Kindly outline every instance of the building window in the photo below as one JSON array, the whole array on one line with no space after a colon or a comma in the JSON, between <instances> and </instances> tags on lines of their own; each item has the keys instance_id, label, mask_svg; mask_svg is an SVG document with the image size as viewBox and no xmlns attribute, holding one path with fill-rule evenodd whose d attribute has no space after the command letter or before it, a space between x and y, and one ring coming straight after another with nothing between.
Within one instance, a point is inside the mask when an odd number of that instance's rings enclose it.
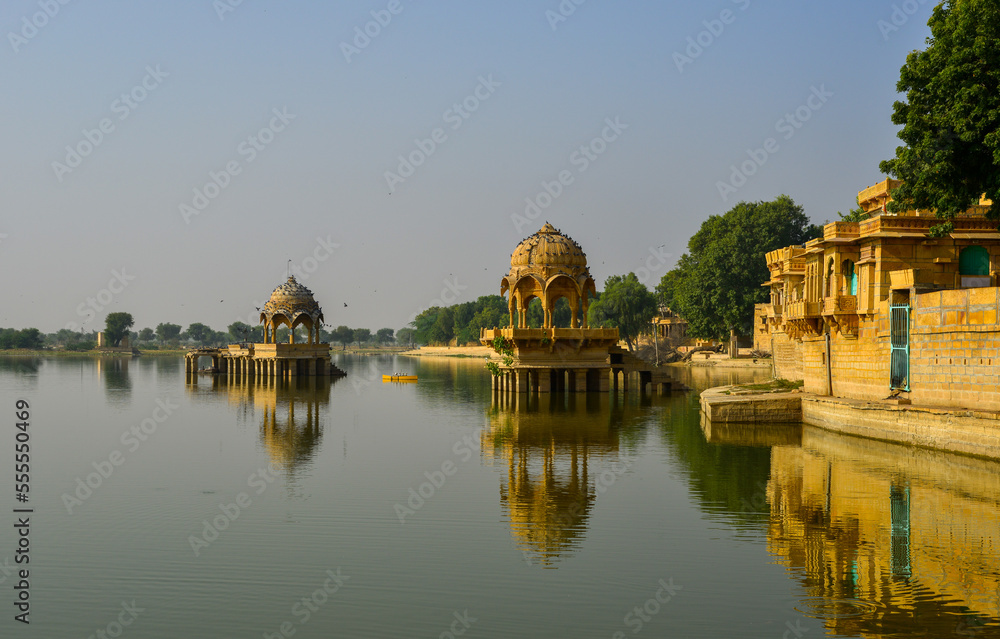
<instances>
[{"instance_id":1,"label":"building window","mask_svg":"<svg viewBox=\"0 0 1000 639\"><path fill-rule=\"evenodd\" d=\"M970 246L963 249L959 256L959 269L962 288L987 287L991 285L990 270L990 258L988 250L981 246Z\"/></svg>"}]
</instances>

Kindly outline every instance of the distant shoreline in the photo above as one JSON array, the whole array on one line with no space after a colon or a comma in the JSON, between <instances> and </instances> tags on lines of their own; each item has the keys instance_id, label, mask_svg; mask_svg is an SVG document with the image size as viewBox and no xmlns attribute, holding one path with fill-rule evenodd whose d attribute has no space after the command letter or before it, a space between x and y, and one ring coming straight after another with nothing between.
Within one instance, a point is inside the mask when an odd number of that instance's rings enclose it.
<instances>
[{"instance_id":1,"label":"distant shoreline","mask_svg":"<svg viewBox=\"0 0 1000 639\"><path fill-rule=\"evenodd\" d=\"M412 350L403 352L398 354L405 356L422 357L446 357L469 358L484 358L493 353L492 348L485 346L470 346L458 347L436 346L425 346Z\"/></svg>"}]
</instances>

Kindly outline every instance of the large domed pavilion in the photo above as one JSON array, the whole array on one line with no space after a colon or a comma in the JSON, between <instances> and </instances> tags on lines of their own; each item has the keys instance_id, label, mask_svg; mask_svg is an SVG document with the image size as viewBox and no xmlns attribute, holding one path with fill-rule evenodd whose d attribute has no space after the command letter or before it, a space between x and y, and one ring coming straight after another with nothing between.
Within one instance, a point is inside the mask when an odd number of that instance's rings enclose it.
<instances>
[{"instance_id":1,"label":"large domed pavilion","mask_svg":"<svg viewBox=\"0 0 1000 639\"><path fill-rule=\"evenodd\" d=\"M312 291L298 282L294 276L289 276L286 282L275 288L260 314L260 323L264 324L264 343L274 343L277 328L285 324L290 330L290 343L294 343L295 328L301 325L308 327L308 344L320 343L319 332L324 320L321 308L314 298Z\"/></svg>"},{"instance_id":2,"label":"large domed pavilion","mask_svg":"<svg viewBox=\"0 0 1000 639\"><path fill-rule=\"evenodd\" d=\"M562 234L547 222L538 232L523 240L512 253L510 271L501 282L501 296L509 292L510 327L527 328L527 307L533 298L540 299L544 313L543 328L553 328L553 313L557 301L562 297L568 300L571 313L571 328L586 327L590 296L596 296L596 286L587 266L587 258L580 245L569 237Z\"/></svg>"}]
</instances>

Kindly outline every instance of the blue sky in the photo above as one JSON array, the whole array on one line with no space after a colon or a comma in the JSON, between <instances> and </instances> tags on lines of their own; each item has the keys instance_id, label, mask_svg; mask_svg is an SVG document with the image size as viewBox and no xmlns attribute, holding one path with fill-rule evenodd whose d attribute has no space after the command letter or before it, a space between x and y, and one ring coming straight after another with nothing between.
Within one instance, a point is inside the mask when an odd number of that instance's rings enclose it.
<instances>
[{"instance_id":1,"label":"blue sky","mask_svg":"<svg viewBox=\"0 0 1000 639\"><path fill-rule=\"evenodd\" d=\"M401 328L424 307L496 293L514 247L548 220L583 245L599 288L607 276L636 270L651 288L673 264L703 220L738 203L789 194L818 224L852 208L857 191L882 179L877 163L892 156L898 143L890 118L898 74L908 52L925 46L932 2L712 0L708 2L510 1L505 3L387 0L340 3L257 0L102 1L8 0L0 5L0 65L4 87L1 168L5 204L0 220L0 326L35 326L48 333L68 325L102 328L106 312L131 311L138 327L201 321L219 329L238 319L246 322L284 276L290 259L336 326ZM547 206L526 210L528 200Z\"/></svg>"}]
</instances>

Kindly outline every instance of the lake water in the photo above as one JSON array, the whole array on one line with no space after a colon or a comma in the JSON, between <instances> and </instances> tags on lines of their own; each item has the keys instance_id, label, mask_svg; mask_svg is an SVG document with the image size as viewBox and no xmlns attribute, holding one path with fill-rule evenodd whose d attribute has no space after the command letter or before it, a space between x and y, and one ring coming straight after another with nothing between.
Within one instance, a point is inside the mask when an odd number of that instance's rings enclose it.
<instances>
[{"instance_id":1,"label":"lake water","mask_svg":"<svg viewBox=\"0 0 1000 639\"><path fill-rule=\"evenodd\" d=\"M6 603L0 635L63 638L96 635L153 638L196 637L768 637L1000 637L1000 464L859 439L802 426L703 427L695 392L658 397L557 395L494 402L481 360L338 356L335 361L350 374L345 379L250 385L202 376L195 385L186 383L181 358L145 357L129 361L82 358L0 359L0 392L6 417L0 463L8 507L0 527L0 584L7 602L15 601L16 507L30 506L30 627L15 621L16 607ZM28 505L14 501L15 400L30 403L31 491ZM695 389L753 379L754 374L695 369L676 373ZM417 373L417 384L382 384L382 373Z\"/></svg>"}]
</instances>

